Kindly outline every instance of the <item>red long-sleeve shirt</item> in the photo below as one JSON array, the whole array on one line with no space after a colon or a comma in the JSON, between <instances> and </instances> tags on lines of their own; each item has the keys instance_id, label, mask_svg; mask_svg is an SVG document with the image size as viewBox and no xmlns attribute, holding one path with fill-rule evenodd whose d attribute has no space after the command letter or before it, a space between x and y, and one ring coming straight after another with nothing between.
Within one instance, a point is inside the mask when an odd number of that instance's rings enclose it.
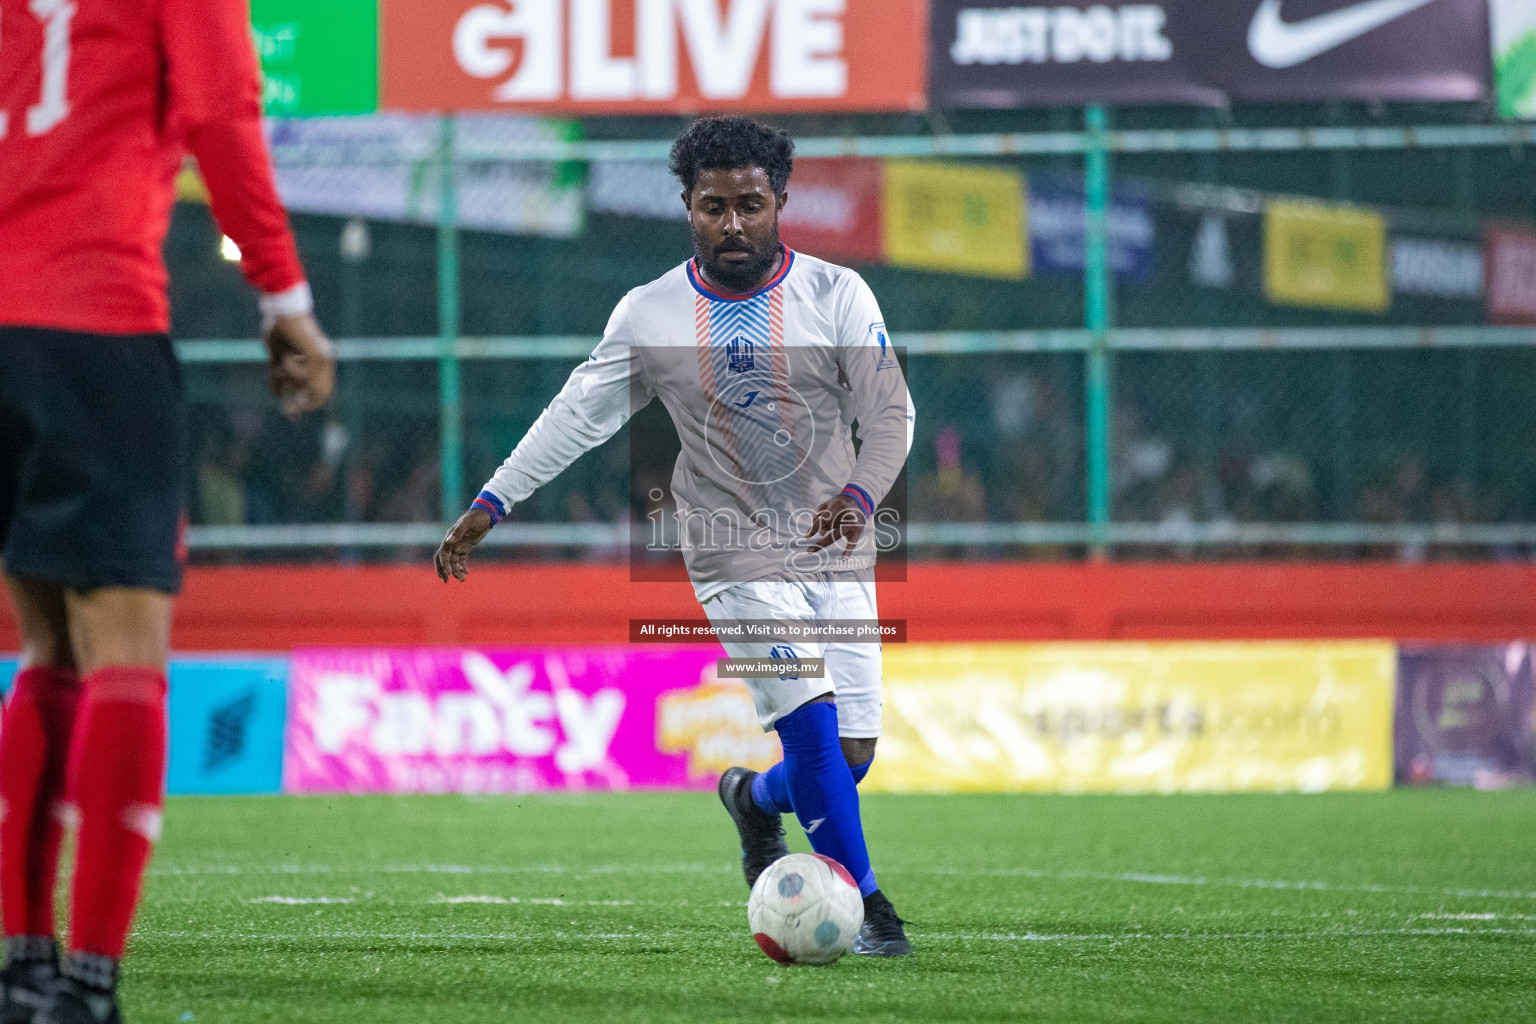
<instances>
[{"instance_id":1,"label":"red long-sleeve shirt","mask_svg":"<svg viewBox=\"0 0 1536 1024\"><path fill-rule=\"evenodd\" d=\"M260 127L260 82L245 0L0 0L0 325L41 327L109 334L164 332L169 326L167 275L161 252L174 198L174 179L187 149L197 157L220 228L240 246L244 274L262 293L279 296L303 290L304 276L284 209L278 197Z\"/></svg>"}]
</instances>

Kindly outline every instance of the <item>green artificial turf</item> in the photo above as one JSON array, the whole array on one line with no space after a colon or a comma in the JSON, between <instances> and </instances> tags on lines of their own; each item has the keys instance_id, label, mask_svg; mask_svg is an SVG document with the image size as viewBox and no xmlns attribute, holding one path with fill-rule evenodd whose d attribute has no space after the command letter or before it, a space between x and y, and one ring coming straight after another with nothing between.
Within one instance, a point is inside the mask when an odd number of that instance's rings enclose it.
<instances>
[{"instance_id":1,"label":"green artificial turf","mask_svg":"<svg viewBox=\"0 0 1536 1024\"><path fill-rule=\"evenodd\" d=\"M124 979L128 1022L177 1022L784 1021L1531 1021L1536 1020L1536 792L1402 791L1304 796L1035 797L866 797L865 820L880 881L910 925L916 956L898 962L849 957L829 968L779 967L766 959L750 940L732 828L711 794L367 798L185 798L172 800Z\"/></svg>"}]
</instances>

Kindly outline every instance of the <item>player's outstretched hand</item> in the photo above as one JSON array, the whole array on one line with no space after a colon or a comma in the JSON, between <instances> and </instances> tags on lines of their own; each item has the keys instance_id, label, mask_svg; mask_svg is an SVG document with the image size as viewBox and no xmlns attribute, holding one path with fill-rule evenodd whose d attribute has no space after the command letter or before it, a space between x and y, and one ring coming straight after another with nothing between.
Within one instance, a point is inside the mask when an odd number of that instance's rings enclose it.
<instances>
[{"instance_id":1,"label":"player's outstretched hand","mask_svg":"<svg viewBox=\"0 0 1536 1024\"><path fill-rule=\"evenodd\" d=\"M487 535L493 524L489 513L483 509L474 507L465 512L449 530L434 557L435 568L440 579L445 583L452 577L462 582L466 580L469 555L478 543Z\"/></svg>"},{"instance_id":2,"label":"player's outstretched hand","mask_svg":"<svg viewBox=\"0 0 1536 1024\"><path fill-rule=\"evenodd\" d=\"M806 533L805 538L814 538L808 548L809 552L818 552L841 540L847 541L844 556L852 552L862 534L866 524L866 517L854 498L846 494L839 494L818 506L811 528Z\"/></svg>"},{"instance_id":3,"label":"player's outstretched hand","mask_svg":"<svg viewBox=\"0 0 1536 1024\"><path fill-rule=\"evenodd\" d=\"M269 374L272 393L279 399L283 413L293 419L322 407L331 397L335 383L334 348L311 313L277 318L263 330L262 340L269 354Z\"/></svg>"}]
</instances>

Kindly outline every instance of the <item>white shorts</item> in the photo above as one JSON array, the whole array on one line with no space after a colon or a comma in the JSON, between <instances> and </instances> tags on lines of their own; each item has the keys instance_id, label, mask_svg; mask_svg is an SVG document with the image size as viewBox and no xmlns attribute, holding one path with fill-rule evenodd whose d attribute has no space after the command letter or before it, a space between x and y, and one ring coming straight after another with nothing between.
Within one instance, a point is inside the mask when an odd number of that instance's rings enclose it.
<instances>
[{"instance_id":1,"label":"white shorts","mask_svg":"<svg viewBox=\"0 0 1536 1024\"><path fill-rule=\"evenodd\" d=\"M840 736L850 738L878 738L882 729L882 644L876 642L786 643L769 640L754 642L730 639L720 641L731 658L763 658L774 657L825 658L827 674L821 678L749 678L744 680L752 694L763 730L772 730L779 719L820 695L835 694ZM721 620L825 621L830 619L869 620L878 619L874 581L824 575L798 580L765 580L736 584L701 604L712 623Z\"/></svg>"}]
</instances>

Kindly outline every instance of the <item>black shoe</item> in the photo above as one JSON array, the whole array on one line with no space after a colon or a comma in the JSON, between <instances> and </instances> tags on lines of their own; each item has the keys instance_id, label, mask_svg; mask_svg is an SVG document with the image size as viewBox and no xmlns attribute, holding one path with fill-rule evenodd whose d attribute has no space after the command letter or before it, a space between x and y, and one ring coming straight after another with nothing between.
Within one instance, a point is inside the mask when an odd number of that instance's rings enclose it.
<instances>
[{"instance_id":1,"label":"black shoe","mask_svg":"<svg viewBox=\"0 0 1536 1024\"><path fill-rule=\"evenodd\" d=\"M115 995L119 964L110 957L72 952L60 965L60 973L43 1008L36 1017L35 1024L122 1024Z\"/></svg>"},{"instance_id":2,"label":"black shoe","mask_svg":"<svg viewBox=\"0 0 1536 1024\"><path fill-rule=\"evenodd\" d=\"M121 1019L114 992L90 988L69 978L61 977L55 984L50 999L35 1019L35 1024L121 1024Z\"/></svg>"},{"instance_id":3,"label":"black shoe","mask_svg":"<svg viewBox=\"0 0 1536 1024\"><path fill-rule=\"evenodd\" d=\"M761 873L773 863L789 853L780 815L767 813L758 808L751 796L751 783L758 773L742 767L731 767L721 776L718 787L719 797L735 824L740 838L744 874L749 887L753 886Z\"/></svg>"},{"instance_id":4,"label":"black shoe","mask_svg":"<svg viewBox=\"0 0 1536 1024\"><path fill-rule=\"evenodd\" d=\"M904 931L904 921L898 917L893 904L877 889L864 899L865 919L852 948L853 954L882 957L897 957L910 955L913 951Z\"/></svg>"},{"instance_id":5,"label":"black shoe","mask_svg":"<svg viewBox=\"0 0 1536 1024\"><path fill-rule=\"evenodd\" d=\"M7 964L0 971L0 1024L32 1024L58 977L57 947L51 938L28 936L7 939Z\"/></svg>"}]
</instances>

